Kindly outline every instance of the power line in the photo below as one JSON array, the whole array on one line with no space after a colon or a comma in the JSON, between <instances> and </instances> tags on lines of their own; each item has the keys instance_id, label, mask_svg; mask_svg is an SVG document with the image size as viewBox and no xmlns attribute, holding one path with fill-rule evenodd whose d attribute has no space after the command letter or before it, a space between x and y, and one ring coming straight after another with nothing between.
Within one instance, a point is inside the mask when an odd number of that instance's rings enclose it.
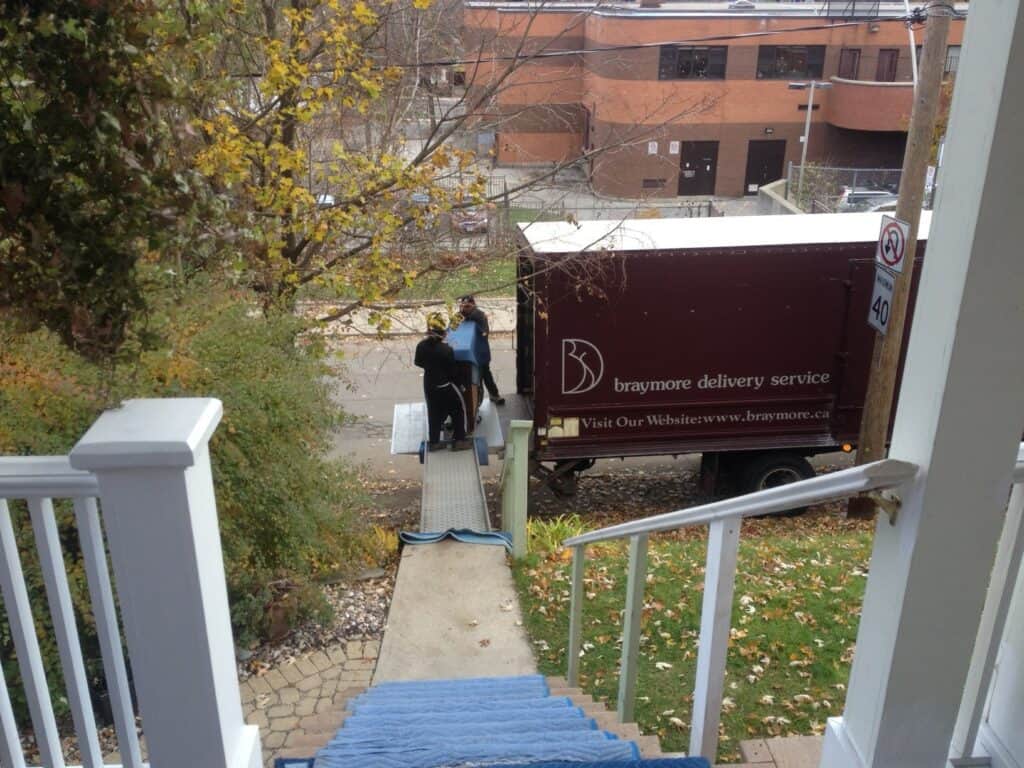
<instances>
[{"instance_id":1,"label":"power line","mask_svg":"<svg viewBox=\"0 0 1024 768\"><path fill-rule=\"evenodd\" d=\"M474 58L463 58L412 63L386 65L390 67L404 69L435 66L444 66L469 65L500 62L530 61L538 59L653 48L669 45L689 45L701 43L748 39L811 31L818 31L890 22L899 22L903 24L916 24L925 21L923 14L918 21L918 12L914 11L909 16L889 17L877 17L854 21L779 29L754 32L707 36L671 41L613 45L595 48L549 51L528 54L493 56Z\"/></svg>"}]
</instances>

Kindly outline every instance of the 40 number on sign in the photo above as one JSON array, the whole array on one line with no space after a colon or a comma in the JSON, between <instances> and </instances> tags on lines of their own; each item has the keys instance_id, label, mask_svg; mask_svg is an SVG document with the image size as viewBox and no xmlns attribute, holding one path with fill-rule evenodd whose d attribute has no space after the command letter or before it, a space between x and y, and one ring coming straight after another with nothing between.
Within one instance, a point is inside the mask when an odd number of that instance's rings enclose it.
<instances>
[{"instance_id":1,"label":"40 number on sign","mask_svg":"<svg viewBox=\"0 0 1024 768\"><path fill-rule=\"evenodd\" d=\"M874 287L868 317L868 323L883 335L887 333L891 312L893 294L895 285L893 275L883 268L878 266L875 273Z\"/></svg>"}]
</instances>

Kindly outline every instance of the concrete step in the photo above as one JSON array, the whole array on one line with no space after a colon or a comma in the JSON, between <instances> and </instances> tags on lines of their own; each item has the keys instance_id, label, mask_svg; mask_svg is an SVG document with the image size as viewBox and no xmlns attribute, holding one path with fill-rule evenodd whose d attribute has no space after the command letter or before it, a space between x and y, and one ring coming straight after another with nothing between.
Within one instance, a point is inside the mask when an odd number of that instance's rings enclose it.
<instances>
[{"instance_id":1,"label":"concrete step","mask_svg":"<svg viewBox=\"0 0 1024 768\"><path fill-rule=\"evenodd\" d=\"M633 739L637 745L643 758L648 759L662 756L660 741L656 735L642 735Z\"/></svg>"},{"instance_id":2,"label":"concrete step","mask_svg":"<svg viewBox=\"0 0 1024 768\"><path fill-rule=\"evenodd\" d=\"M741 753L746 763L763 766L766 768L818 768L822 746L822 736L790 736L764 739L743 740L740 744Z\"/></svg>"},{"instance_id":3,"label":"concrete step","mask_svg":"<svg viewBox=\"0 0 1024 768\"><path fill-rule=\"evenodd\" d=\"M554 696L565 696L582 695L584 692L579 687L561 687L549 686L549 695Z\"/></svg>"},{"instance_id":4,"label":"concrete step","mask_svg":"<svg viewBox=\"0 0 1024 768\"><path fill-rule=\"evenodd\" d=\"M752 764L763 763L773 763L774 761L764 739L753 739L749 740L741 740L740 745L741 756L746 763Z\"/></svg>"},{"instance_id":5,"label":"concrete step","mask_svg":"<svg viewBox=\"0 0 1024 768\"><path fill-rule=\"evenodd\" d=\"M823 738L819 736L791 736L789 737L776 737L765 740L774 761L776 768L818 768L822 749Z\"/></svg>"}]
</instances>

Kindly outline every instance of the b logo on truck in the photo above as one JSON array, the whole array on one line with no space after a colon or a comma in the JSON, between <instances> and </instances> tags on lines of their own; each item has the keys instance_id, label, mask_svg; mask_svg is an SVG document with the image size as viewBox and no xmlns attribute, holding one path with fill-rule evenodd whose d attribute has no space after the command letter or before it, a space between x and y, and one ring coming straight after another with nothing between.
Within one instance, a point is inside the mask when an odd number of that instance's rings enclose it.
<instances>
[{"instance_id":1,"label":"b logo on truck","mask_svg":"<svg viewBox=\"0 0 1024 768\"><path fill-rule=\"evenodd\" d=\"M562 394L579 394L587 392L595 388L603 377L604 365L603 358L599 350L591 343L582 339L562 339Z\"/></svg>"}]
</instances>

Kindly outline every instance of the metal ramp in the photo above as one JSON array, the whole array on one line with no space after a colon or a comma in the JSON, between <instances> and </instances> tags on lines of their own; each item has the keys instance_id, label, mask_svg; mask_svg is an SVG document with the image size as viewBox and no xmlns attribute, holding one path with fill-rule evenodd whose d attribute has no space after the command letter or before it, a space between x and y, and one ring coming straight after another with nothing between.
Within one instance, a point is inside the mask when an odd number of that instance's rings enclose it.
<instances>
[{"instance_id":1,"label":"metal ramp","mask_svg":"<svg viewBox=\"0 0 1024 768\"><path fill-rule=\"evenodd\" d=\"M475 450L457 451L442 450L426 453L424 457L420 528L421 532L440 532L452 529L468 529L481 532L490 531L485 495L480 475L478 458Z\"/></svg>"},{"instance_id":2,"label":"metal ramp","mask_svg":"<svg viewBox=\"0 0 1024 768\"><path fill-rule=\"evenodd\" d=\"M418 453L422 442L427 439L427 419L425 403L421 401L412 403L399 403L394 405L391 448L391 455L414 455ZM475 436L485 438L490 454L504 449L504 440L500 414L489 398L483 402L478 410L479 422L476 426Z\"/></svg>"}]
</instances>

